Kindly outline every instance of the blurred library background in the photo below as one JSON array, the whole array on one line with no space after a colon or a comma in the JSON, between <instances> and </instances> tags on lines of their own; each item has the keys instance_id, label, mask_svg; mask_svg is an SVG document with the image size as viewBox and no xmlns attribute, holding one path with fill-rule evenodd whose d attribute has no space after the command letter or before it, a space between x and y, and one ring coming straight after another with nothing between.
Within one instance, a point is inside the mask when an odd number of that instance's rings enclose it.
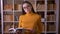
<instances>
[{"instance_id":1,"label":"blurred library background","mask_svg":"<svg viewBox=\"0 0 60 34\"><path fill-rule=\"evenodd\" d=\"M60 7L59 8L60 4L60 1L59 3L60 0L4 0L0 0L0 34L15 34L16 33L15 30L11 31L10 30L11 28L15 29L18 28L18 21L19 17L22 13L22 12L21 8L22 9L21 5L23 1L27 1L31 2L36 13L40 14L42 16L41 21L43 24L42 28L43 26L43 32L42 30L41 34L60 34L60 20L59 22L60 18L59 19L60 15L60 9L59 11Z\"/></svg>"}]
</instances>

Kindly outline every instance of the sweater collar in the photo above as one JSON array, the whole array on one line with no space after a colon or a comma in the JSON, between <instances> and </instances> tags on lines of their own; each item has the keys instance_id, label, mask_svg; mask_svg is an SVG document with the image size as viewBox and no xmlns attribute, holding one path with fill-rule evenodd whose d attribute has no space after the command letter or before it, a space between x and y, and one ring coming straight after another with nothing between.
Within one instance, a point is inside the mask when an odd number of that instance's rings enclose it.
<instances>
[{"instance_id":1,"label":"sweater collar","mask_svg":"<svg viewBox=\"0 0 60 34\"><path fill-rule=\"evenodd\" d=\"M24 14L28 16L35 14L32 12L28 13Z\"/></svg>"}]
</instances>

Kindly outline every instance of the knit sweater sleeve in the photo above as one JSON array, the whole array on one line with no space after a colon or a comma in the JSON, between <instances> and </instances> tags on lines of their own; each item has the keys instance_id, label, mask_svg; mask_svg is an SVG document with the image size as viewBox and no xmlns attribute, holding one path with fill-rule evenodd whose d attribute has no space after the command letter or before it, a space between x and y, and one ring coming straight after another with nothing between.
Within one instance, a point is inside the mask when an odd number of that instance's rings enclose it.
<instances>
[{"instance_id":1,"label":"knit sweater sleeve","mask_svg":"<svg viewBox=\"0 0 60 34\"><path fill-rule=\"evenodd\" d=\"M22 16L20 16L19 19L18 28L21 28L22 26Z\"/></svg>"},{"instance_id":2,"label":"knit sweater sleeve","mask_svg":"<svg viewBox=\"0 0 60 34\"><path fill-rule=\"evenodd\" d=\"M40 34L43 30L41 29L43 29L42 25L43 25L41 21L41 16L39 16L38 23L37 23Z\"/></svg>"}]
</instances>

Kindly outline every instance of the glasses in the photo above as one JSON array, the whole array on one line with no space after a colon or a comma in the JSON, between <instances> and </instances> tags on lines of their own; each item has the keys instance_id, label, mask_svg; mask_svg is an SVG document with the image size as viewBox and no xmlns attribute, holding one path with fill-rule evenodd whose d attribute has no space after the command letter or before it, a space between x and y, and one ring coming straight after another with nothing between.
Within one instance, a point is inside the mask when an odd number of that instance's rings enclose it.
<instances>
[{"instance_id":1,"label":"glasses","mask_svg":"<svg viewBox=\"0 0 60 34\"><path fill-rule=\"evenodd\" d=\"M23 7L23 9L31 8L30 7L32 6L27 5L29 6Z\"/></svg>"}]
</instances>

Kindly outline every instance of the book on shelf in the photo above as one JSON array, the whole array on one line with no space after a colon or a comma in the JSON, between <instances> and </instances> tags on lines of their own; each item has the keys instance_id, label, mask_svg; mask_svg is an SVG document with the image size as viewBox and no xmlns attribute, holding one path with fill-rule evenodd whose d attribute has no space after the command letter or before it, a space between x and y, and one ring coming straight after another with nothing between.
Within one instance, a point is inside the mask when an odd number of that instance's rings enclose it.
<instances>
[{"instance_id":1,"label":"book on shelf","mask_svg":"<svg viewBox=\"0 0 60 34\"><path fill-rule=\"evenodd\" d=\"M11 4L5 4L4 6L4 10L12 10L13 9L13 5Z\"/></svg>"},{"instance_id":2,"label":"book on shelf","mask_svg":"<svg viewBox=\"0 0 60 34\"><path fill-rule=\"evenodd\" d=\"M53 4L48 4L47 7L48 5L47 9L49 10L53 10Z\"/></svg>"},{"instance_id":3,"label":"book on shelf","mask_svg":"<svg viewBox=\"0 0 60 34\"><path fill-rule=\"evenodd\" d=\"M56 25L53 23L49 24L48 25L47 28L48 26L47 31L56 31Z\"/></svg>"},{"instance_id":4,"label":"book on shelf","mask_svg":"<svg viewBox=\"0 0 60 34\"><path fill-rule=\"evenodd\" d=\"M56 26L55 25L50 25L49 28L48 32L49 31L56 31Z\"/></svg>"},{"instance_id":5,"label":"book on shelf","mask_svg":"<svg viewBox=\"0 0 60 34\"><path fill-rule=\"evenodd\" d=\"M22 10L21 4L14 4L14 10Z\"/></svg>"},{"instance_id":6,"label":"book on shelf","mask_svg":"<svg viewBox=\"0 0 60 34\"><path fill-rule=\"evenodd\" d=\"M14 28L18 28L18 21L17 23L15 22L14 21L15 25L14 23Z\"/></svg>"},{"instance_id":7,"label":"book on shelf","mask_svg":"<svg viewBox=\"0 0 60 34\"><path fill-rule=\"evenodd\" d=\"M44 1L40 1L38 0L36 4L37 10L45 10L45 5Z\"/></svg>"},{"instance_id":8,"label":"book on shelf","mask_svg":"<svg viewBox=\"0 0 60 34\"><path fill-rule=\"evenodd\" d=\"M42 5L38 4L37 3L37 8L35 9L40 10L45 10L45 4L40 4Z\"/></svg>"},{"instance_id":9,"label":"book on shelf","mask_svg":"<svg viewBox=\"0 0 60 34\"><path fill-rule=\"evenodd\" d=\"M4 24L4 32L9 32L10 24Z\"/></svg>"},{"instance_id":10,"label":"book on shelf","mask_svg":"<svg viewBox=\"0 0 60 34\"><path fill-rule=\"evenodd\" d=\"M4 23L4 32L8 33L9 31L10 33L10 28L14 28L13 21L12 23L8 22L10 23Z\"/></svg>"},{"instance_id":11,"label":"book on shelf","mask_svg":"<svg viewBox=\"0 0 60 34\"><path fill-rule=\"evenodd\" d=\"M18 16L14 16L15 21L16 21L20 20L18 19L19 17Z\"/></svg>"},{"instance_id":12,"label":"book on shelf","mask_svg":"<svg viewBox=\"0 0 60 34\"><path fill-rule=\"evenodd\" d=\"M55 19L55 15L47 15L47 21L55 21L56 17Z\"/></svg>"},{"instance_id":13,"label":"book on shelf","mask_svg":"<svg viewBox=\"0 0 60 34\"><path fill-rule=\"evenodd\" d=\"M13 21L13 15L4 15L3 17L4 21Z\"/></svg>"},{"instance_id":14,"label":"book on shelf","mask_svg":"<svg viewBox=\"0 0 60 34\"><path fill-rule=\"evenodd\" d=\"M48 10L56 10L56 4L48 4L47 7Z\"/></svg>"},{"instance_id":15,"label":"book on shelf","mask_svg":"<svg viewBox=\"0 0 60 34\"><path fill-rule=\"evenodd\" d=\"M53 7L54 10L56 10L56 4L54 4Z\"/></svg>"},{"instance_id":16,"label":"book on shelf","mask_svg":"<svg viewBox=\"0 0 60 34\"><path fill-rule=\"evenodd\" d=\"M42 27L43 32L42 30L43 33L45 30L45 26L46 25L42 24L43 29Z\"/></svg>"}]
</instances>

